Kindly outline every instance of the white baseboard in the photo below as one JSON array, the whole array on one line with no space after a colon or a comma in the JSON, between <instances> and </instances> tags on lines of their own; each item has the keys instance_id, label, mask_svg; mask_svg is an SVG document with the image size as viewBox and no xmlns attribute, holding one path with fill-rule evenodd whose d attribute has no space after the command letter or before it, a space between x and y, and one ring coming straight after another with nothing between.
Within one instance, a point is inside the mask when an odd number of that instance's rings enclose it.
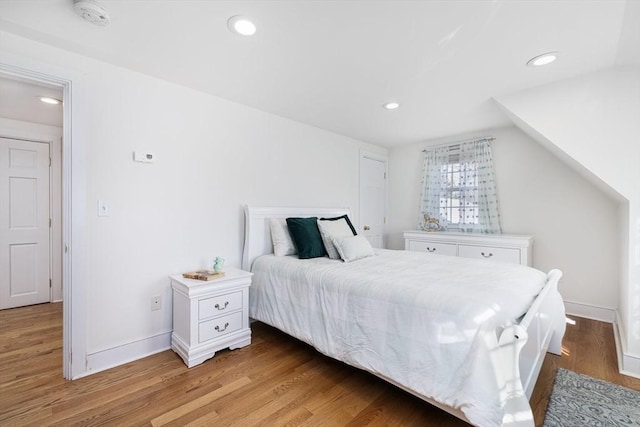
<instances>
[{"instance_id":1,"label":"white baseboard","mask_svg":"<svg viewBox=\"0 0 640 427\"><path fill-rule=\"evenodd\" d=\"M616 319L616 310L614 309L601 307L568 301L564 301L566 314L610 323L615 323Z\"/></svg>"},{"instance_id":2,"label":"white baseboard","mask_svg":"<svg viewBox=\"0 0 640 427\"><path fill-rule=\"evenodd\" d=\"M619 369L620 373L622 374L640 379L640 357L630 355L626 354L622 354L622 361L621 365L622 365Z\"/></svg>"},{"instance_id":3,"label":"white baseboard","mask_svg":"<svg viewBox=\"0 0 640 427\"><path fill-rule=\"evenodd\" d=\"M102 371L136 360L167 350L171 348L171 330L157 335L107 349L87 354L86 363L86 369L84 374L78 376L77 378L85 376Z\"/></svg>"},{"instance_id":4,"label":"white baseboard","mask_svg":"<svg viewBox=\"0 0 640 427\"><path fill-rule=\"evenodd\" d=\"M616 312L616 321L613 326L614 328L614 336L620 374L631 376L636 378L640 378L640 357L627 353L626 348L626 344L624 332L619 314L620 313Z\"/></svg>"}]
</instances>

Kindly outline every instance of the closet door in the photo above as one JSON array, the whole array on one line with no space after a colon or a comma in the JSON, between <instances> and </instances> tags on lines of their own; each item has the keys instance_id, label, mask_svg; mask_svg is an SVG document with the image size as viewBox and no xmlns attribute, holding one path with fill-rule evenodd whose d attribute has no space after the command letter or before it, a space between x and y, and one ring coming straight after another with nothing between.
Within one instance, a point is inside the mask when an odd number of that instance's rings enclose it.
<instances>
[{"instance_id":1,"label":"closet door","mask_svg":"<svg viewBox=\"0 0 640 427\"><path fill-rule=\"evenodd\" d=\"M386 159L376 157L362 153L360 163L360 229L356 231L367 238L373 247L378 248L384 248L384 237L386 218L386 202L387 182L386 175L387 163Z\"/></svg>"}]
</instances>

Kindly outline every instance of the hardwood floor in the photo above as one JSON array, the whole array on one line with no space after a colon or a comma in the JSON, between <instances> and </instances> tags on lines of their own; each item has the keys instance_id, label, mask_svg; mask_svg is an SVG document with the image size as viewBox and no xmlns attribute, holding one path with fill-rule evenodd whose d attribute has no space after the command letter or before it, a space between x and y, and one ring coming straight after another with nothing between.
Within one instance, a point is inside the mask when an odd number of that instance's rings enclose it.
<instances>
[{"instance_id":1,"label":"hardwood floor","mask_svg":"<svg viewBox=\"0 0 640 427\"><path fill-rule=\"evenodd\" d=\"M175 353L167 351L103 372L73 381L62 380L62 304L46 304L0 311L0 426L44 425L193 426L291 426L298 425L323 426L465 426L463 422L368 374L323 356L308 346L264 324L253 323L252 345L235 351L224 350L203 364L189 370ZM618 374L612 325L576 317L576 326L568 325L564 342L566 353L563 357L548 355L531 400L537 425L542 423L556 368L561 367L640 390L640 380Z\"/></svg>"}]
</instances>

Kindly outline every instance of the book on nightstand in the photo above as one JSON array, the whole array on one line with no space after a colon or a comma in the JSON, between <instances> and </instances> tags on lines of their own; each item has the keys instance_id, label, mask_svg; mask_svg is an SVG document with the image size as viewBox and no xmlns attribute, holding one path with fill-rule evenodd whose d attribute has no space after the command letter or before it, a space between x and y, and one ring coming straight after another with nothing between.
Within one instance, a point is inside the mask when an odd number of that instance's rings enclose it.
<instances>
[{"instance_id":1,"label":"book on nightstand","mask_svg":"<svg viewBox=\"0 0 640 427\"><path fill-rule=\"evenodd\" d=\"M209 281L224 277L224 272L218 272L211 270L197 270L197 271L185 273L182 274L183 277L198 280Z\"/></svg>"}]
</instances>

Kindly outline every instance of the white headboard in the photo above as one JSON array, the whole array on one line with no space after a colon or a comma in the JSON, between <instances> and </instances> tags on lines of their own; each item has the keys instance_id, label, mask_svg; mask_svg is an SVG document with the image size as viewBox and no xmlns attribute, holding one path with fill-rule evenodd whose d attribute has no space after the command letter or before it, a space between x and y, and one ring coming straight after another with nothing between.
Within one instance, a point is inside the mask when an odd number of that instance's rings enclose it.
<instances>
[{"instance_id":1,"label":"white headboard","mask_svg":"<svg viewBox=\"0 0 640 427\"><path fill-rule=\"evenodd\" d=\"M242 269L246 271L250 271L254 260L259 256L273 253L273 247L270 230L269 221L270 218L305 217L333 217L348 214L351 220L350 210L347 208L294 208L272 207L253 207L245 205L244 209L245 217L245 238L242 262Z\"/></svg>"}]
</instances>

